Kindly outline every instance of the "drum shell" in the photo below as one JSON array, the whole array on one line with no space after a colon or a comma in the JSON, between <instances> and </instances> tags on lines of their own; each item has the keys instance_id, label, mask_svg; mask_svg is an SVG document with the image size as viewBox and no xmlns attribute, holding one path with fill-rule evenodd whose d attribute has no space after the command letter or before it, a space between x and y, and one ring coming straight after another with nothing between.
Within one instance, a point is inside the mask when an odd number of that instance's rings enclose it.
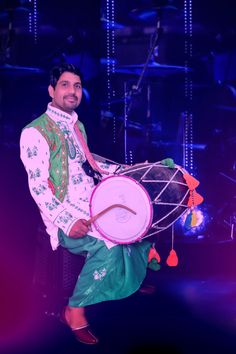
<instances>
[{"instance_id":1,"label":"drum shell","mask_svg":"<svg viewBox=\"0 0 236 354\"><path fill-rule=\"evenodd\" d=\"M159 162L154 163L149 163L137 164L121 172L121 175L123 175L131 177L140 183L147 191L153 204L153 220L151 228L147 232L146 236L162 231L170 226L186 211L189 197L189 189L183 176L186 171L181 167L177 165L173 168L164 165Z\"/></svg>"},{"instance_id":2,"label":"drum shell","mask_svg":"<svg viewBox=\"0 0 236 354\"><path fill-rule=\"evenodd\" d=\"M146 237L150 237L166 229L174 223L188 208L188 203L190 195L190 191L183 174L187 173L183 168L177 165L169 167L160 162L154 163L146 163L136 164L126 169L115 175L104 178L95 188L90 199L90 214L94 221L93 224L102 237L116 243L127 244L139 241ZM135 212L135 216L123 209L124 205ZM95 215L99 215L98 219Z\"/></svg>"}]
</instances>

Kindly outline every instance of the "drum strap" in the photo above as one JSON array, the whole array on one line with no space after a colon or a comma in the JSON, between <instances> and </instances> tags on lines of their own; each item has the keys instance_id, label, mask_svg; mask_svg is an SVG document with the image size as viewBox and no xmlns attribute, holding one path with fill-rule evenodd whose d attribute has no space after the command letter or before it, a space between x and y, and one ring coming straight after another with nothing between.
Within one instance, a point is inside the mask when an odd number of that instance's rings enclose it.
<instances>
[{"instance_id":1,"label":"drum strap","mask_svg":"<svg viewBox=\"0 0 236 354\"><path fill-rule=\"evenodd\" d=\"M102 170L97 164L92 155L82 134L78 126L75 123L74 128L74 129L80 142L85 154L88 161L92 168L96 171L103 174L109 174L109 172L107 171Z\"/></svg>"}]
</instances>

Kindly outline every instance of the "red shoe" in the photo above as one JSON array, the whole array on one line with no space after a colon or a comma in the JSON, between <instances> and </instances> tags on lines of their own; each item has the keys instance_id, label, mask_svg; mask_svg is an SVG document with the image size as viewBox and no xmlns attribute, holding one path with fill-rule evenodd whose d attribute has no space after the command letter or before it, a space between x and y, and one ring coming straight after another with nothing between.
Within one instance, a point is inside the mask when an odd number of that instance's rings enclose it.
<instances>
[{"instance_id":1,"label":"red shoe","mask_svg":"<svg viewBox=\"0 0 236 354\"><path fill-rule=\"evenodd\" d=\"M74 335L76 339L77 340L82 343L84 344L93 345L98 343L99 341L97 337L93 334L90 328L89 324L87 324L84 326L77 328L71 328L68 323L65 316L65 312L66 308L64 308L61 314L60 319L60 320L70 328Z\"/></svg>"},{"instance_id":2,"label":"red shoe","mask_svg":"<svg viewBox=\"0 0 236 354\"><path fill-rule=\"evenodd\" d=\"M98 343L98 338L92 333L89 325L85 326L87 327L84 327L76 329L72 329L72 331L76 339L80 342L86 344L93 345Z\"/></svg>"}]
</instances>

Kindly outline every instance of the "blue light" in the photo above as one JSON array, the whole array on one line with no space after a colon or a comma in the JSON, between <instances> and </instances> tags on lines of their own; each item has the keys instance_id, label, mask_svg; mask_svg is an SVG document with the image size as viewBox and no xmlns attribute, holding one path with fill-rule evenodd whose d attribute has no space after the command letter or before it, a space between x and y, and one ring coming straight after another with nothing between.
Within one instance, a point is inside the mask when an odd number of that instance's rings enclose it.
<instances>
[{"instance_id":1,"label":"blue light","mask_svg":"<svg viewBox=\"0 0 236 354\"><path fill-rule=\"evenodd\" d=\"M198 206L193 209L194 214L195 212L196 220L196 225L194 226L186 227L186 220L192 211L193 210L188 210L187 212L182 215L176 223L176 225L182 235L187 236L196 236L200 235L204 232L205 232L211 219L206 207L207 206Z\"/></svg>"}]
</instances>

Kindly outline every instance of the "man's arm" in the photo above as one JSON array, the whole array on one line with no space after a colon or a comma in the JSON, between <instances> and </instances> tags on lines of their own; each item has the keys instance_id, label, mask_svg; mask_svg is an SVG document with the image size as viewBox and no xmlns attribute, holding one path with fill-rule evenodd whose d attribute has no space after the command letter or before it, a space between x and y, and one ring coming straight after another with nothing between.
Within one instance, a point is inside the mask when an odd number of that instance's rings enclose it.
<instances>
[{"instance_id":1,"label":"man's arm","mask_svg":"<svg viewBox=\"0 0 236 354\"><path fill-rule=\"evenodd\" d=\"M71 211L67 211L65 204L60 202L53 193L49 186L49 163L50 153L48 144L43 136L34 128L26 128L22 133L20 139L20 156L28 175L28 183L30 192L41 212L53 223L58 227L62 229L65 234L72 237L80 237L86 234L88 230L88 228L83 220L84 214L80 217L72 215Z\"/></svg>"}]
</instances>

